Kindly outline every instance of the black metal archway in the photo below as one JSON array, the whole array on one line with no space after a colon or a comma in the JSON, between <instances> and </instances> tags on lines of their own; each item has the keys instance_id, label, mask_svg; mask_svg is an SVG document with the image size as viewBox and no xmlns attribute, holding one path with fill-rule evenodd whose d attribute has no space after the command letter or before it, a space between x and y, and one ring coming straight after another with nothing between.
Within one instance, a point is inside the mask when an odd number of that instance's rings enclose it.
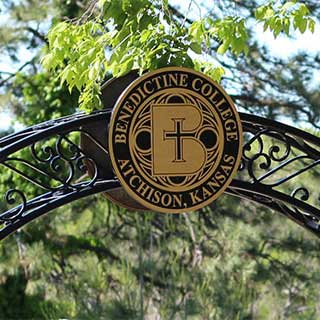
<instances>
[{"instance_id":1,"label":"black metal archway","mask_svg":"<svg viewBox=\"0 0 320 320\"><path fill-rule=\"evenodd\" d=\"M54 209L86 196L112 190L121 186L113 174L108 157L107 134L107 124L110 118L111 110L104 110L88 114L77 114L39 124L0 139L0 165L6 168L10 173L8 180L8 189L4 196L5 201L0 205L0 239L4 238L29 222ZM226 193L262 204L283 214L320 237L320 202L316 181L313 186L305 185L303 177L311 173L319 175L320 153L320 138L301 130L271 120L248 114L240 113L244 134L244 141L242 162L237 175L228 188ZM18 176L26 182L26 190L16 189L15 182ZM35 189L38 196L29 198L28 187Z\"/></svg>"}]
</instances>

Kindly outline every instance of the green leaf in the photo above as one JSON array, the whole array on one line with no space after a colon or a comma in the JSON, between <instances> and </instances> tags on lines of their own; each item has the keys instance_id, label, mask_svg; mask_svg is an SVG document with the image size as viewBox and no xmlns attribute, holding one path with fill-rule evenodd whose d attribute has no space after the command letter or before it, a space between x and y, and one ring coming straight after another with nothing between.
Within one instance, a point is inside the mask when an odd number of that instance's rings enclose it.
<instances>
[{"instance_id":1,"label":"green leaf","mask_svg":"<svg viewBox=\"0 0 320 320\"><path fill-rule=\"evenodd\" d=\"M249 48L246 44L243 49L244 54L247 56L249 52Z\"/></svg>"},{"instance_id":2,"label":"green leaf","mask_svg":"<svg viewBox=\"0 0 320 320\"><path fill-rule=\"evenodd\" d=\"M265 19L269 19L275 16L275 11L270 7L268 7L263 18Z\"/></svg>"},{"instance_id":3,"label":"green leaf","mask_svg":"<svg viewBox=\"0 0 320 320\"><path fill-rule=\"evenodd\" d=\"M197 21L193 22L191 26L190 25L189 33L194 39L197 43L201 43L203 39L204 35L204 28L202 19Z\"/></svg>"},{"instance_id":4,"label":"green leaf","mask_svg":"<svg viewBox=\"0 0 320 320\"><path fill-rule=\"evenodd\" d=\"M224 68L220 67L216 67L218 68L214 68L213 73L212 71L211 76L215 81L220 82L222 77L225 73L225 72Z\"/></svg>"},{"instance_id":5,"label":"green leaf","mask_svg":"<svg viewBox=\"0 0 320 320\"><path fill-rule=\"evenodd\" d=\"M292 1L290 1L286 2L282 7L281 10L286 11L295 5L296 3Z\"/></svg>"},{"instance_id":6,"label":"green leaf","mask_svg":"<svg viewBox=\"0 0 320 320\"><path fill-rule=\"evenodd\" d=\"M304 33L306 31L307 25L307 21L308 23L307 19L303 19L300 25L299 29L301 33Z\"/></svg>"},{"instance_id":7,"label":"green leaf","mask_svg":"<svg viewBox=\"0 0 320 320\"><path fill-rule=\"evenodd\" d=\"M62 84L70 78L70 74L72 73L71 68L71 66L69 65L60 73L59 77L60 75L61 84Z\"/></svg>"},{"instance_id":8,"label":"green leaf","mask_svg":"<svg viewBox=\"0 0 320 320\"><path fill-rule=\"evenodd\" d=\"M307 6L303 3L302 4L301 2L300 7L298 10L299 14L301 14L303 16L310 14L310 12Z\"/></svg>"},{"instance_id":9,"label":"green leaf","mask_svg":"<svg viewBox=\"0 0 320 320\"><path fill-rule=\"evenodd\" d=\"M279 35L282 30L282 23L281 19L277 18L276 18L274 23L273 30L273 34L275 38Z\"/></svg>"},{"instance_id":10,"label":"green leaf","mask_svg":"<svg viewBox=\"0 0 320 320\"><path fill-rule=\"evenodd\" d=\"M255 11L255 18L258 20L260 20L264 18L266 11L268 7L266 6L262 6L258 8Z\"/></svg>"},{"instance_id":11,"label":"green leaf","mask_svg":"<svg viewBox=\"0 0 320 320\"><path fill-rule=\"evenodd\" d=\"M315 21L314 20L310 18L308 21L308 27L311 32L314 33L315 29Z\"/></svg>"},{"instance_id":12,"label":"green leaf","mask_svg":"<svg viewBox=\"0 0 320 320\"><path fill-rule=\"evenodd\" d=\"M303 33L306 31L307 25L307 19L304 18L300 16L296 16L295 19L296 26L302 34Z\"/></svg>"},{"instance_id":13,"label":"green leaf","mask_svg":"<svg viewBox=\"0 0 320 320\"><path fill-rule=\"evenodd\" d=\"M233 41L231 43L232 51L237 55L241 53L245 45L245 42L240 38L235 38L237 39L233 39Z\"/></svg>"},{"instance_id":14,"label":"green leaf","mask_svg":"<svg viewBox=\"0 0 320 320\"><path fill-rule=\"evenodd\" d=\"M283 28L287 36L289 36L290 25L290 21L289 18L285 18L283 22Z\"/></svg>"},{"instance_id":15,"label":"green leaf","mask_svg":"<svg viewBox=\"0 0 320 320\"><path fill-rule=\"evenodd\" d=\"M200 54L202 53L201 45L198 43L194 42L190 44L190 47L195 53Z\"/></svg>"},{"instance_id":16,"label":"green leaf","mask_svg":"<svg viewBox=\"0 0 320 320\"><path fill-rule=\"evenodd\" d=\"M217 53L223 55L227 50L229 46L231 41L229 40L230 41L225 41L221 44L217 50Z\"/></svg>"},{"instance_id":17,"label":"green leaf","mask_svg":"<svg viewBox=\"0 0 320 320\"><path fill-rule=\"evenodd\" d=\"M44 68L48 70L53 69L53 65L56 65L53 63L55 60L53 53L50 53L46 55L41 59L41 63Z\"/></svg>"},{"instance_id":18,"label":"green leaf","mask_svg":"<svg viewBox=\"0 0 320 320\"><path fill-rule=\"evenodd\" d=\"M130 71L132 70L134 59L133 61L133 57L130 58L120 65L120 68L117 75L118 77L124 75Z\"/></svg>"},{"instance_id":19,"label":"green leaf","mask_svg":"<svg viewBox=\"0 0 320 320\"><path fill-rule=\"evenodd\" d=\"M143 30L143 33L142 31L140 39L142 43L146 41L150 36L152 33L152 31L150 30Z\"/></svg>"}]
</instances>

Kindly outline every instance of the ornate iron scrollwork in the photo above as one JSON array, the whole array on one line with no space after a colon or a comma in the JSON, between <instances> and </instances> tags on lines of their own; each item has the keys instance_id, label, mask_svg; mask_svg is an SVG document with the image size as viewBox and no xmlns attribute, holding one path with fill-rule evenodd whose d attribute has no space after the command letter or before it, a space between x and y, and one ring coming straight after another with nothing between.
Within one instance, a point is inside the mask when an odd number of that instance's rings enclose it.
<instances>
[{"instance_id":1,"label":"ornate iron scrollwork","mask_svg":"<svg viewBox=\"0 0 320 320\"><path fill-rule=\"evenodd\" d=\"M258 202L280 212L301 225L318 235L320 234L320 227L319 192L316 182L312 185L304 185L304 178L311 174L315 176L320 173L320 138L303 131L278 122L247 114L241 114L245 140L244 144L242 161L238 175L228 190L232 194Z\"/></svg>"},{"instance_id":2,"label":"ornate iron scrollwork","mask_svg":"<svg viewBox=\"0 0 320 320\"><path fill-rule=\"evenodd\" d=\"M9 176L8 184L9 188L3 196L4 201L0 205L0 240L30 221L56 208L89 195L119 188L120 184L114 176L109 163L106 132L91 129L100 126L106 127L110 117L110 110L103 110L89 115L78 114L40 124L0 139L0 166L10 171L15 178L19 177L26 182L26 190L17 190ZM314 186L304 185L304 175L320 173L320 138L295 128L270 120L247 114L240 114L244 133L244 141L242 161L238 174L227 190L229 194L257 202L278 211L319 236L320 232L320 212L319 193L316 182ZM96 151L96 155L79 142L84 138Z\"/></svg>"},{"instance_id":3,"label":"ornate iron scrollwork","mask_svg":"<svg viewBox=\"0 0 320 320\"><path fill-rule=\"evenodd\" d=\"M37 194L35 198L30 199L28 192L13 188L8 190L5 195L5 201L2 206L7 208L0 215L0 238L4 237L23 225L41 215L55 208L88 195L104 191L119 186L118 182L110 175L109 179L100 179L99 174L99 168L90 155L79 146L80 135L84 136L104 152L107 160L108 153L105 147L94 137L83 128L89 122L92 126L98 121L108 121L109 112L98 112L92 115L76 115L44 123L27 129L19 133L5 137L0 140L0 165L11 171L17 179L18 175L22 180L27 182L32 195ZM90 166L90 175L87 174Z\"/></svg>"}]
</instances>

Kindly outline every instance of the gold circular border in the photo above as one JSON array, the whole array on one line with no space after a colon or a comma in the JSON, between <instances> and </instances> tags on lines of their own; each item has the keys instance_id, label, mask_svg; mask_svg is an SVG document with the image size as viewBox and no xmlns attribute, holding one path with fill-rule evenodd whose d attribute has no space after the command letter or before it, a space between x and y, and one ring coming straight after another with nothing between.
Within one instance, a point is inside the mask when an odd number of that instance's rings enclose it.
<instances>
[{"instance_id":1,"label":"gold circular border","mask_svg":"<svg viewBox=\"0 0 320 320\"><path fill-rule=\"evenodd\" d=\"M125 89L118 99L112 111L112 112L109 124L108 142L109 146L109 154L113 168L120 182L123 187L131 197L145 207L157 212L168 213L180 213L197 210L206 206L219 197L227 188L230 184L233 178L237 172L240 165L242 154L243 134L241 121L237 110L231 98L222 87L205 74L195 71L195 70L183 67L165 67L152 71L148 72L135 80ZM194 206L186 208L176 209L168 209L156 206L151 203L146 201L142 198L137 196L135 192L130 188L122 177L121 173L118 169L114 155L112 136L113 129L116 123L115 121L116 114L127 94L129 92L139 83L152 76L164 72L169 72L172 71L179 71L187 73L191 73L205 79L220 91L220 92L227 101L234 112L234 115L237 121L239 136L239 151L234 166L230 175L218 192L208 199Z\"/></svg>"}]
</instances>

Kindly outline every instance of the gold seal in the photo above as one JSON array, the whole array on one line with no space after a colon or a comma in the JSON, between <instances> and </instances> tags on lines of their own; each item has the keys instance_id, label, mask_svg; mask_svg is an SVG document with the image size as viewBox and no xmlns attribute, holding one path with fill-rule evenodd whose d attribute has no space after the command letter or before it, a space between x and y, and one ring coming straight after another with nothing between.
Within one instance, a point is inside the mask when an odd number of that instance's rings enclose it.
<instances>
[{"instance_id":1,"label":"gold seal","mask_svg":"<svg viewBox=\"0 0 320 320\"><path fill-rule=\"evenodd\" d=\"M178 213L201 208L214 200L227 188L238 169L241 157L242 133L240 118L231 99L220 86L211 79L203 74L190 69L177 67L169 67L147 73L130 84L119 98L112 113L109 130L109 149L111 161L115 172L122 185L131 197L146 207L155 211L170 213Z\"/></svg>"}]
</instances>

